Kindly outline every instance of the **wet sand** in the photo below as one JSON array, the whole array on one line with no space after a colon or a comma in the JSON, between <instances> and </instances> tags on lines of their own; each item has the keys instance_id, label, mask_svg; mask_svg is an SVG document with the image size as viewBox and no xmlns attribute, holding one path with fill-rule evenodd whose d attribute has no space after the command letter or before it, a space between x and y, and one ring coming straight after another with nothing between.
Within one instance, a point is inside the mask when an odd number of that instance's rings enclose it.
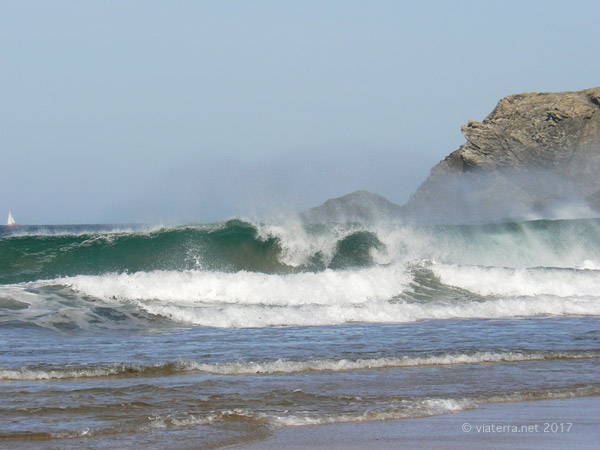
<instances>
[{"instance_id":1,"label":"wet sand","mask_svg":"<svg viewBox=\"0 0 600 450\"><path fill-rule=\"evenodd\" d=\"M537 449L542 448L587 449L598 448L600 437L600 396L579 398L482 405L477 409L434 417L393 421L367 422L285 428L275 431L273 437L265 441L237 447L244 450L289 449L376 449L409 448L444 449L452 448L473 449L487 448L492 449Z\"/></svg>"}]
</instances>

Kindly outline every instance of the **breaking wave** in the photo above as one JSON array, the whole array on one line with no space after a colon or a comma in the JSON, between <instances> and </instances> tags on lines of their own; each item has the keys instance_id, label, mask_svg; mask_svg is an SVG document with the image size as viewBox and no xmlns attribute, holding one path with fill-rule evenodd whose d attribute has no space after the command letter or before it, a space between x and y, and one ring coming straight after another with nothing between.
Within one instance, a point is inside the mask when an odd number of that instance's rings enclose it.
<instances>
[{"instance_id":1,"label":"breaking wave","mask_svg":"<svg viewBox=\"0 0 600 450\"><path fill-rule=\"evenodd\" d=\"M304 228L299 225L286 228L255 224L235 219L220 224L141 230L101 232L83 230L77 234L65 233L19 234L0 237L0 283L13 283L81 274L96 275L112 272L133 272L163 270L204 270L234 272L241 270L266 273L286 273L302 271L317 271L329 268L337 269L371 266L374 262L370 252L383 246L374 233L368 230L342 227L323 234L319 226ZM283 241L292 231L299 233L290 241Z\"/></svg>"},{"instance_id":2,"label":"breaking wave","mask_svg":"<svg viewBox=\"0 0 600 450\"><path fill-rule=\"evenodd\" d=\"M600 220L545 221L488 225L441 226L340 224L256 224L236 219L219 224L142 230L81 230L77 233L24 233L0 236L0 325L35 326L65 330L100 327L117 328L162 323L181 323L213 327L257 327L334 325L354 322L375 323L411 322L428 319L525 317L567 315L600 315Z\"/></svg>"},{"instance_id":3,"label":"breaking wave","mask_svg":"<svg viewBox=\"0 0 600 450\"><path fill-rule=\"evenodd\" d=\"M188 372L197 372L220 375L249 375L287 373L330 372L399 368L423 366L440 366L474 364L538 361L559 361L599 359L600 353L595 351L574 352L570 351L548 351L544 352L484 352L375 358L343 359L322 359L302 361L279 360L256 362L252 361L221 363L206 363L184 360L151 366L123 365L116 364L102 367L59 368L39 367L27 367L16 369L0 369L0 380L38 381L64 379L112 377L148 377L165 376Z\"/></svg>"}]
</instances>

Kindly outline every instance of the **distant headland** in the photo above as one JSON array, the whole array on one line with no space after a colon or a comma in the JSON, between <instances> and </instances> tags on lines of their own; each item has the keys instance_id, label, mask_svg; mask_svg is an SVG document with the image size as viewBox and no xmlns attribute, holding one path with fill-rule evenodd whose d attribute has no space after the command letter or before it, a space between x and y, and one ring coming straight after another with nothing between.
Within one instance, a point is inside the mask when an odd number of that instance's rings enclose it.
<instances>
[{"instance_id":1,"label":"distant headland","mask_svg":"<svg viewBox=\"0 0 600 450\"><path fill-rule=\"evenodd\" d=\"M466 142L434 167L429 176L403 206L396 205L377 195L362 191L326 201L324 205L302 213L304 219L310 221L366 220L391 217L430 222L480 222L535 218L552 218L572 209L573 215L600 211L600 102L600 87L586 90L555 93L529 93L510 95L500 100L492 112L481 122L470 121L461 127Z\"/></svg>"}]
</instances>

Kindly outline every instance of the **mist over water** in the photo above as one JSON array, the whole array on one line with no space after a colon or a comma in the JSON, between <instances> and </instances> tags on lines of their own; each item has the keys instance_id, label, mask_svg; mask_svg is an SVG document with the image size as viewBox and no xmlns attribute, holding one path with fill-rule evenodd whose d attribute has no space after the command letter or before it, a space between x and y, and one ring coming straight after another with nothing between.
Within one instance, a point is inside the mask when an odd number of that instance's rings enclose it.
<instances>
[{"instance_id":1,"label":"mist over water","mask_svg":"<svg viewBox=\"0 0 600 450\"><path fill-rule=\"evenodd\" d=\"M293 148L282 155L273 154L258 156L249 151L243 155L221 155L217 158L191 158L167 168L123 193L119 201L106 211L105 217L116 217L120 222L177 224L202 223L236 217L249 217L256 221L268 221L285 216L289 216L321 203L327 199L367 187L402 205L408 198L409 194L427 174L428 169L435 159L411 159L407 150L380 148L367 150L354 144L345 146L335 145L324 148L322 146Z\"/></svg>"},{"instance_id":2,"label":"mist over water","mask_svg":"<svg viewBox=\"0 0 600 450\"><path fill-rule=\"evenodd\" d=\"M563 163L564 167L543 168L525 167L518 169L499 168L492 170L485 170L481 168L465 169L461 172L443 171L434 169L431 176L412 196L408 204L404 206L404 219L432 223L483 223L592 218L600 216L598 197L600 186L595 175L595 168L600 167L597 156L590 156L581 156Z\"/></svg>"}]
</instances>

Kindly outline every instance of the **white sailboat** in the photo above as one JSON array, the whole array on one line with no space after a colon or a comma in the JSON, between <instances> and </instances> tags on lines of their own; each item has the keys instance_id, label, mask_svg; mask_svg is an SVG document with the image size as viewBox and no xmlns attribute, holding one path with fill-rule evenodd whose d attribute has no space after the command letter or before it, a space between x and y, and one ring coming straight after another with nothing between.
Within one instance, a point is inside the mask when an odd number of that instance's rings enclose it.
<instances>
[{"instance_id":1,"label":"white sailboat","mask_svg":"<svg viewBox=\"0 0 600 450\"><path fill-rule=\"evenodd\" d=\"M10 211L9 210L8 215L7 226L13 226L18 225L15 220Z\"/></svg>"}]
</instances>

